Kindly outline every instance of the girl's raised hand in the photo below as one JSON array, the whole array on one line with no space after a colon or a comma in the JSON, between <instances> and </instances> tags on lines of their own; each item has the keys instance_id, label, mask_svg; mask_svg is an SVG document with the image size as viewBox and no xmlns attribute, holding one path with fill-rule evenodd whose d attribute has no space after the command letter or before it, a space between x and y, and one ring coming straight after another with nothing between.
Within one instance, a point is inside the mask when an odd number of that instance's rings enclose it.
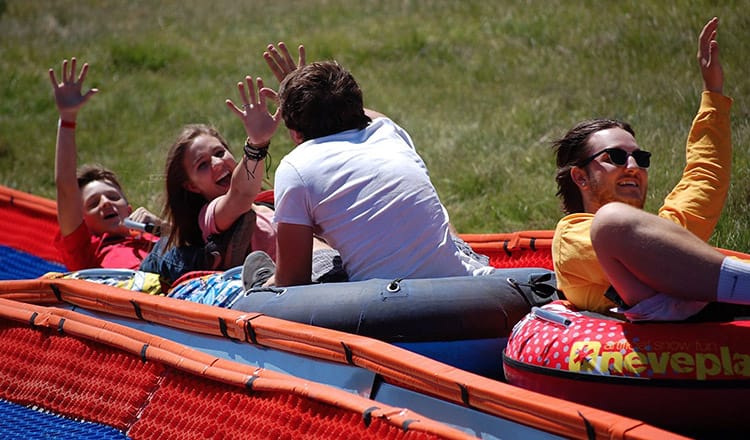
<instances>
[{"instance_id":1,"label":"girl's raised hand","mask_svg":"<svg viewBox=\"0 0 750 440\"><path fill-rule=\"evenodd\" d=\"M251 76L246 76L245 81L237 84L242 102L242 108L239 107L230 99L225 100L227 105L243 122L250 143L254 145L265 145L268 143L278 127L280 119L280 112L278 108L272 115L267 108L267 98L271 97L273 100L276 95L274 91L263 87L263 81L259 76L257 79L257 89Z\"/></svg>"}]
</instances>

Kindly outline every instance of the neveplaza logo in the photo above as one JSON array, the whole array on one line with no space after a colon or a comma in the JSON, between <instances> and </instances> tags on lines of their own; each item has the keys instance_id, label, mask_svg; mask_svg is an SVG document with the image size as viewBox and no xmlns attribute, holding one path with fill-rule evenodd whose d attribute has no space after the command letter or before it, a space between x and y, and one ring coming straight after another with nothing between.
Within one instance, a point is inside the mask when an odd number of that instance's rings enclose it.
<instances>
[{"instance_id":1,"label":"neveplaza logo","mask_svg":"<svg viewBox=\"0 0 750 440\"><path fill-rule=\"evenodd\" d=\"M750 377L750 355L731 351L728 346L719 346L711 351L684 351L685 344L676 344L677 350L673 351L661 351L635 350L627 341L608 343L604 346L598 341L577 341L572 344L568 358L568 370L574 372L623 376L645 376L655 378L659 376L669 377L690 376L700 380L722 376L727 378ZM678 351L681 347L683 351Z\"/></svg>"}]
</instances>

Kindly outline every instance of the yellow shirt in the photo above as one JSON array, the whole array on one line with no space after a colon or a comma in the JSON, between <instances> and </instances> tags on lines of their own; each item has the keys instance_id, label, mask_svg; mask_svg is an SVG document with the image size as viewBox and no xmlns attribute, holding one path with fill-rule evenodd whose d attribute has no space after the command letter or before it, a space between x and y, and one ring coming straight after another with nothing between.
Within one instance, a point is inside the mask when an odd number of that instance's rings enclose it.
<instances>
[{"instance_id":1,"label":"yellow shirt","mask_svg":"<svg viewBox=\"0 0 750 440\"><path fill-rule=\"evenodd\" d=\"M701 97L701 105L691 127L686 146L686 165L681 179L665 200L658 212L659 216L670 220L684 227L705 241L709 239L719 219L729 189L731 170L731 136L729 116L732 100L720 94L704 91ZM589 213L575 213L565 217L558 222L552 241L552 255L558 286L572 303L581 309L605 312L615 305L603 296L610 283L598 262L590 240L590 228L594 215Z\"/></svg>"}]
</instances>

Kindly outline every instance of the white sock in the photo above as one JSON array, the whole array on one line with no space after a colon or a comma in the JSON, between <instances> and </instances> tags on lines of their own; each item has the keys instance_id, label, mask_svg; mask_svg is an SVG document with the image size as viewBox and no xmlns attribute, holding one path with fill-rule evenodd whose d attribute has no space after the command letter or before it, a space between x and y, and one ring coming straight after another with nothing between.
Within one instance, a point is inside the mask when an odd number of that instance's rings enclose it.
<instances>
[{"instance_id":1,"label":"white sock","mask_svg":"<svg viewBox=\"0 0 750 440\"><path fill-rule=\"evenodd\" d=\"M746 304L750 305L750 264L734 258L725 257L722 263L717 289L717 301L738 304Z\"/></svg>"}]
</instances>

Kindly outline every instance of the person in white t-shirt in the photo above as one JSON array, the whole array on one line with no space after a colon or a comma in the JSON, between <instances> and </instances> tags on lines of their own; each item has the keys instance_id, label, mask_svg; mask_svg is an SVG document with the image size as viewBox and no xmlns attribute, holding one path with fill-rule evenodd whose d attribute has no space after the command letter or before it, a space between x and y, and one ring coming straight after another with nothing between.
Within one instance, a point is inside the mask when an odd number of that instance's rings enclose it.
<instances>
[{"instance_id":1,"label":"person in white t-shirt","mask_svg":"<svg viewBox=\"0 0 750 440\"><path fill-rule=\"evenodd\" d=\"M379 278L424 278L487 274L493 271L485 259L475 254L451 233L448 215L429 177L427 169L407 132L383 115L364 108L361 90L351 73L335 62L326 61L302 65L288 72L278 89L279 110L296 148L281 160L275 174L276 211L273 216L278 228L275 276L265 283L283 286L310 284L313 237L320 237L340 253L346 273L351 281ZM246 268L245 279L249 279L258 259L251 254Z\"/></svg>"}]
</instances>

